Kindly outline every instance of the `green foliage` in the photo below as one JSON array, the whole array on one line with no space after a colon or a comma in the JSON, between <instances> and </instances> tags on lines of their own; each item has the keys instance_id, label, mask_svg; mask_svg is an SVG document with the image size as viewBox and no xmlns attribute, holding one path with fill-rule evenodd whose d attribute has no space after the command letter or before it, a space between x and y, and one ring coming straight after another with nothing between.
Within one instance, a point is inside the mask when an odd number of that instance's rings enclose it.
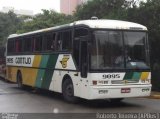
<instances>
[{"instance_id":1,"label":"green foliage","mask_svg":"<svg viewBox=\"0 0 160 119\"><path fill-rule=\"evenodd\" d=\"M1 44L4 40L6 40L7 37L9 37L7 36L16 32L19 26L19 25L21 22L19 18L17 18L17 16L12 12L6 13L8 14L2 13L0 11L0 40Z\"/></svg>"},{"instance_id":2,"label":"green foliage","mask_svg":"<svg viewBox=\"0 0 160 119\"><path fill-rule=\"evenodd\" d=\"M60 14L56 12L51 10L52 11L46 10L41 10L44 12L41 14L39 14L34 17L30 20L25 22L22 24L21 23L21 28L16 32L21 33L32 31L41 29L55 26L69 23L73 21L73 16L69 16L62 14Z\"/></svg>"},{"instance_id":3,"label":"green foliage","mask_svg":"<svg viewBox=\"0 0 160 119\"><path fill-rule=\"evenodd\" d=\"M89 19L93 16L96 16L101 19L101 18L116 19L121 19L119 18L124 19L126 16L126 12L127 8L132 7L130 6L134 6L135 3L134 0L129 1L125 0L91 0L93 1L88 1L88 3L87 4L83 4L77 7L76 12L75 11L74 16L78 19Z\"/></svg>"}]
</instances>

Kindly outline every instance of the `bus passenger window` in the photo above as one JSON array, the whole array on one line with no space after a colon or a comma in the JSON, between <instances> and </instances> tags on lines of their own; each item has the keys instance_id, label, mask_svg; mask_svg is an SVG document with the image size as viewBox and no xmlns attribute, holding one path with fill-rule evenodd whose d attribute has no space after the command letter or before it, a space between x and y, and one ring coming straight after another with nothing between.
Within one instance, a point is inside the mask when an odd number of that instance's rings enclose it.
<instances>
[{"instance_id":1,"label":"bus passenger window","mask_svg":"<svg viewBox=\"0 0 160 119\"><path fill-rule=\"evenodd\" d=\"M44 51L48 51L55 50L55 34L46 34L43 39L43 49Z\"/></svg>"},{"instance_id":2,"label":"bus passenger window","mask_svg":"<svg viewBox=\"0 0 160 119\"><path fill-rule=\"evenodd\" d=\"M61 33L58 33L57 40L57 44L56 42L57 46L57 50L60 51L62 50L62 42L61 37Z\"/></svg>"},{"instance_id":3,"label":"bus passenger window","mask_svg":"<svg viewBox=\"0 0 160 119\"><path fill-rule=\"evenodd\" d=\"M50 45L51 50L55 51L56 47L56 41L55 43L56 39L56 34L53 34L52 36L51 43L51 47Z\"/></svg>"},{"instance_id":4,"label":"bus passenger window","mask_svg":"<svg viewBox=\"0 0 160 119\"><path fill-rule=\"evenodd\" d=\"M24 52L31 52L32 50L32 39L30 38L25 38L24 41Z\"/></svg>"},{"instance_id":5,"label":"bus passenger window","mask_svg":"<svg viewBox=\"0 0 160 119\"><path fill-rule=\"evenodd\" d=\"M36 38L35 36L34 43L34 51L42 51L42 36L37 36Z\"/></svg>"},{"instance_id":6,"label":"bus passenger window","mask_svg":"<svg viewBox=\"0 0 160 119\"><path fill-rule=\"evenodd\" d=\"M17 39L15 42L15 49L17 53L20 52L22 52L22 40L21 39Z\"/></svg>"},{"instance_id":7,"label":"bus passenger window","mask_svg":"<svg viewBox=\"0 0 160 119\"><path fill-rule=\"evenodd\" d=\"M14 40L9 40L8 42L8 46L7 47L8 53L13 53L15 51L15 47Z\"/></svg>"},{"instance_id":8,"label":"bus passenger window","mask_svg":"<svg viewBox=\"0 0 160 119\"><path fill-rule=\"evenodd\" d=\"M72 42L72 32L70 31L66 31L62 33L62 50L66 51L70 51L71 50Z\"/></svg>"},{"instance_id":9,"label":"bus passenger window","mask_svg":"<svg viewBox=\"0 0 160 119\"><path fill-rule=\"evenodd\" d=\"M65 31L58 34L57 39L57 50L60 51L70 51L72 46L72 33L70 29L69 31Z\"/></svg>"}]
</instances>

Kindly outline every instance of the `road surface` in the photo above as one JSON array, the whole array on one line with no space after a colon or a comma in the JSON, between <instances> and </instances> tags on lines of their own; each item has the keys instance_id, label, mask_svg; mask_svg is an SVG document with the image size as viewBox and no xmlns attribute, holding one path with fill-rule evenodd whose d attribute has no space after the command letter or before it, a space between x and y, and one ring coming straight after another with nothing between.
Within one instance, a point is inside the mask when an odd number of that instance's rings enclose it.
<instances>
[{"instance_id":1,"label":"road surface","mask_svg":"<svg viewBox=\"0 0 160 119\"><path fill-rule=\"evenodd\" d=\"M160 109L160 101L159 99L139 98L132 98L124 99L121 103L115 104L110 103L106 100L98 100L92 101L82 100L77 104L70 104L64 101L62 96L60 94L47 91L33 90L30 89L24 90L17 88L17 85L12 83L7 83L2 80L0 80L0 110L1 114L0 119L6 119L5 116L14 116L12 115L8 115L6 114L18 113L18 117L26 115L30 113L31 113L30 116L37 115L41 116L36 119L40 118L42 118L47 115L53 117L56 115L54 114L61 115L75 115L84 119L85 117L90 116L97 118L101 116L107 116L105 115L99 115L104 113L115 114L125 114L129 113L134 114L146 114L150 116L150 115L155 117L155 112L156 114L156 118L159 117ZM54 118L59 119L60 118L56 117ZM33 118L35 119L37 118L35 117ZM18 118L13 118L16 119Z\"/></svg>"}]
</instances>

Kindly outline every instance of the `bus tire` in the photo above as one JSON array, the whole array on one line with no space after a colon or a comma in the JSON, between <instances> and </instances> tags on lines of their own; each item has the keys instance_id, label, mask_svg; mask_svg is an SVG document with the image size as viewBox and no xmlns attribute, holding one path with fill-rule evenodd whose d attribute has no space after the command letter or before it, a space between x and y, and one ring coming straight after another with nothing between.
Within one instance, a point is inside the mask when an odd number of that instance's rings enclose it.
<instances>
[{"instance_id":1,"label":"bus tire","mask_svg":"<svg viewBox=\"0 0 160 119\"><path fill-rule=\"evenodd\" d=\"M22 88L24 88L22 76L21 72L18 72L17 75L17 80L18 88L24 89Z\"/></svg>"},{"instance_id":2,"label":"bus tire","mask_svg":"<svg viewBox=\"0 0 160 119\"><path fill-rule=\"evenodd\" d=\"M73 84L71 80L72 79L66 78L68 79L65 79L62 85L62 90L63 98L68 102L72 103L76 103L78 101L77 97L74 96L74 89Z\"/></svg>"}]
</instances>

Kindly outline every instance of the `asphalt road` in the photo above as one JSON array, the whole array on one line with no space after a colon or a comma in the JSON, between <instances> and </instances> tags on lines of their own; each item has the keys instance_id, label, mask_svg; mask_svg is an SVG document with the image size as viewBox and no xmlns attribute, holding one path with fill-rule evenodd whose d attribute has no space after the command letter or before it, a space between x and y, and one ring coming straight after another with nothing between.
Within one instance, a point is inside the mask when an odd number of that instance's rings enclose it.
<instances>
[{"instance_id":1,"label":"asphalt road","mask_svg":"<svg viewBox=\"0 0 160 119\"><path fill-rule=\"evenodd\" d=\"M62 119L60 118L62 115L66 117L69 116L75 117L73 115L80 118L80 117L84 119L92 116L93 119L93 117L98 118L97 116L107 116L105 115L99 115L103 113L116 114L126 113L139 114L141 114L140 113L149 115L149 116L156 113L156 118L160 117L159 116L160 110L160 99L137 98L132 98L124 99L121 103L115 104L110 103L106 100L96 100L94 101L82 100L77 104L70 104L64 101L61 95L60 94L47 91L34 90L28 89L26 90L18 89L16 84L8 83L7 83L2 80L0 80L0 113L1 111L0 119L6 119L5 116L17 116L15 115L8 115L6 114L18 113L18 117L25 116L23 115L32 116L34 115L34 119L36 119L37 114L38 115L37 119L43 118L48 119L44 116L52 117L52 118L56 115L60 115L60 117L55 117L57 119ZM13 118L16 119L18 118Z\"/></svg>"}]
</instances>

